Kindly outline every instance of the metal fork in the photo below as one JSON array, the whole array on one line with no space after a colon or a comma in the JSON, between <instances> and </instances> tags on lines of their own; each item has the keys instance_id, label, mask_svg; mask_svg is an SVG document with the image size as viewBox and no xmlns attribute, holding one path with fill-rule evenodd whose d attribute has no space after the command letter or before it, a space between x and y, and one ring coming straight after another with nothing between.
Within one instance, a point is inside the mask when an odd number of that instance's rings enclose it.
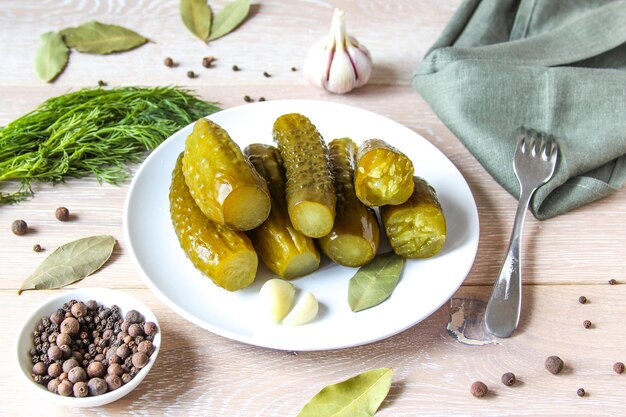
<instances>
[{"instance_id":1,"label":"metal fork","mask_svg":"<svg viewBox=\"0 0 626 417\"><path fill-rule=\"evenodd\" d=\"M521 309L521 281L522 277L520 260L521 256L521 242L524 219L532 196L536 189L547 182L553 176L558 156L558 146L552 136L542 134L536 131L524 129L520 132L517 143L513 165L514 171L520 185L520 193L518 206L507 253L496 281L485 312L485 324L490 333L499 337L509 337L517 327L519 322Z\"/></svg>"}]
</instances>

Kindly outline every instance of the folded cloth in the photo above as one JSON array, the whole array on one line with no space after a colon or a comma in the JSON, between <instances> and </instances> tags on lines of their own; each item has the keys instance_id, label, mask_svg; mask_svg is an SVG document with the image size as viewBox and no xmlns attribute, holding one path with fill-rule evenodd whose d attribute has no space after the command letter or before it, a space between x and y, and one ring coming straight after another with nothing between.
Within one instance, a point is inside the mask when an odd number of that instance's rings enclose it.
<instances>
[{"instance_id":1,"label":"folded cloth","mask_svg":"<svg viewBox=\"0 0 626 417\"><path fill-rule=\"evenodd\" d=\"M521 127L532 128L555 136L559 144L560 158L553 178L536 192L531 202L531 210L538 219L550 218L606 196L620 189L626 180L626 0L465 0L439 38L429 51L414 78L412 83L441 119L495 179L510 193L517 197L520 189L512 168L517 131Z\"/></svg>"}]
</instances>

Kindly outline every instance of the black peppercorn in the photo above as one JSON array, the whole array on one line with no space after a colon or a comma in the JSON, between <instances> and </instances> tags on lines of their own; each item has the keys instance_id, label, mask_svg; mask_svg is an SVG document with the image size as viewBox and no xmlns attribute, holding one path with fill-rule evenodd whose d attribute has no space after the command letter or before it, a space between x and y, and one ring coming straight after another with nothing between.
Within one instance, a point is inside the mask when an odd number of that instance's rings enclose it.
<instances>
[{"instance_id":1,"label":"black peppercorn","mask_svg":"<svg viewBox=\"0 0 626 417\"><path fill-rule=\"evenodd\" d=\"M617 281L615 279L611 279L608 281L609 285L613 285L617 284Z\"/></svg>"},{"instance_id":2,"label":"black peppercorn","mask_svg":"<svg viewBox=\"0 0 626 417\"><path fill-rule=\"evenodd\" d=\"M232 68L233 71L240 71L240 69L237 65L233 65Z\"/></svg>"},{"instance_id":3,"label":"black peppercorn","mask_svg":"<svg viewBox=\"0 0 626 417\"><path fill-rule=\"evenodd\" d=\"M106 384L107 382L108 391L113 391L121 387L122 385L122 381L120 377L116 375L107 375L105 379Z\"/></svg>"},{"instance_id":4,"label":"black peppercorn","mask_svg":"<svg viewBox=\"0 0 626 417\"><path fill-rule=\"evenodd\" d=\"M62 396L68 396L72 395L73 391L73 384L68 380L64 380L58 385L57 389L57 393Z\"/></svg>"},{"instance_id":5,"label":"black peppercorn","mask_svg":"<svg viewBox=\"0 0 626 417\"><path fill-rule=\"evenodd\" d=\"M81 367L73 367L68 373L68 379L73 383L74 383L87 380L87 374L83 368Z\"/></svg>"},{"instance_id":6,"label":"black peppercorn","mask_svg":"<svg viewBox=\"0 0 626 417\"><path fill-rule=\"evenodd\" d=\"M87 310L87 306L84 303L80 302L75 304L71 307L71 312L74 317L78 318L82 317L87 314L88 308Z\"/></svg>"},{"instance_id":7,"label":"black peppercorn","mask_svg":"<svg viewBox=\"0 0 626 417\"><path fill-rule=\"evenodd\" d=\"M33 251L36 252L41 252L42 250L42 248L40 244L35 244L33 247Z\"/></svg>"},{"instance_id":8,"label":"black peppercorn","mask_svg":"<svg viewBox=\"0 0 626 417\"><path fill-rule=\"evenodd\" d=\"M580 304L586 304L587 300L588 299L584 296L580 296L578 300Z\"/></svg>"},{"instance_id":9,"label":"black peppercorn","mask_svg":"<svg viewBox=\"0 0 626 417\"><path fill-rule=\"evenodd\" d=\"M97 83L99 87L103 87L108 85L107 84L106 82L102 80L98 80L98 83Z\"/></svg>"},{"instance_id":10,"label":"black peppercorn","mask_svg":"<svg viewBox=\"0 0 626 417\"><path fill-rule=\"evenodd\" d=\"M253 100L249 95L245 95L244 98L243 98L245 102L249 102L248 103L253 101Z\"/></svg>"},{"instance_id":11,"label":"black peppercorn","mask_svg":"<svg viewBox=\"0 0 626 417\"><path fill-rule=\"evenodd\" d=\"M175 66L175 64L172 58L170 57L166 57L164 60L164 65L171 68Z\"/></svg>"},{"instance_id":12,"label":"black peppercorn","mask_svg":"<svg viewBox=\"0 0 626 417\"><path fill-rule=\"evenodd\" d=\"M106 341L107 341L112 338L114 334L113 330L108 329L107 331L106 329L102 336L102 339Z\"/></svg>"},{"instance_id":13,"label":"black peppercorn","mask_svg":"<svg viewBox=\"0 0 626 417\"><path fill-rule=\"evenodd\" d=\"M105 375L106 373L106 367L100 362L96 360L87 366L87 373L90 378L97 377L101 377Z\"/></svg>"},{"instance_id":14,"label":"black peppercorn","mask_svg":"<svg viewBox=\"0 0 626 417\"><path fill-rule=\"evenodd\" d=\"M481 398L485 396L488 392L488 388L487 387L484 383L480 381L475 381L471 386L471 387L470 391L473 396L477 398Z\"/></svg>"},{"instance_id":15,"label":"black peppercorn","mask_svg":"<svg viewBox=\"0 0 626 417\"><path fill-rule=\"evenodd\" d=\"M69 358L72 354L72 350L70 346L68 345L63 345L59 347L62 353L63 358Z\"/></svg>"},{"instance_id":16,"label":"black peppercorn","mask_svg":"<svg viewBox=\"0 0 626 417\"><path fill-rule=\"evenodd\" d=\"M257 100L260 102L263 102L267 100L263 97L261 97Z\"/></svg>"},{"instance_id":17,"label":"black peppercorn","mask_svg":"<svg viewBox=\"0 0 626 417\"><path fill-rule=\"evenodd\" d=\"M190 78L196 78L196 74L192 71L188 71L187 73L187 77Z\"/></svg>"},{"instance_id":18,"label":"black peppercorn","mask_svg":"<svg viewBox=\"0 0 626 417\"><path fill-rule=\"evenodd\" d=\"M266 71L264 73L263 71L263 76L267 78L270 78L271 76L271 74Z\"/></svg>"},{"instance_id":19,"label":"black peppercorn","mask_svg":"<svg viewBox=\"0 0 626 417\"><path fill-rule=\"evenodd\" d=\"M580 397L584 397L586 393L584 389L583 388L579 388L577 391L577 395Z\"/></svg>"},{"instance_id":20,"label":"black peppercorn","mask_svg":"<svg viewBox=\"0 0 626 417\"><path fill-rule=\"evenodd\" d=\"M550 356L546 359L545 364L545 368L551 373L556 375L562 371L564 364L562 360L557 356Z\"/></svg>"},{"instance_id":21,"label":"black peppercorn","mask_svg":"<svg viewBox=\"0 0 626 417\"><path fill-rule=\"evenodd\" d=\"M583 325L584 328L589 329L592 325L591 321L589 320L584 320Z\"/></svg>"},{"instance_id":22,"label":"black peppercorn","mask_svg":"<svg viewBox=\"0 0 626 417\"><path fill-rule=\"evenodd\" d=\"M60 221L64 221L62 222L68 221L70 217L69 210L65 207L58 207L55 212L55 217Z\"/></svg>"},{"instance_id":23,"label":"black peppercorn","mask_svg":"<svg viewBox=\"0 0 626 417\"><path fill-rule=\"evenodd\" d=\"M89 394L88 389L87 382L83 381L81 381L74 384L73 389L74 396L78 398L83 397L85 397Z\"/></svg>"},{"instance_id":24,"label":"black peppercorn","mask_svg":"<svg viewBox=\"0 0 626 417\"><path fill-rule=\"evenodd\" d=\"M291 67L291 71L295 72L296 70L297 72L297 68L295 67Z\"/></svg>"},{"instance_id":25,"label":"black peppercorn","mask_svg":"<svg viewBox=\"0 0 626 417\"><path fill-rule=\"evenodd\" d=\"M102 394L106 393L108 388L105 380L101 378L95 377L97 378L91 378L87 383L89 394L92 396L102 395Z\"/></svg>"},{"instance_id":26,"label":"black peppercorn","mask_svg":"<svg viewBox=\"0 0 626 417\"><path fill-rule=\"evenodd\" d=\"M510 372L506 372L508 373L503 374L501 378L502 383L507 386L513 386L516 382L516 378L514 374Z\"/></svg>"},{"instance_id":27,"label":"black peppercorn","mask_svg":"<svg viewBox=\"0 0 626 417\"><path fill-rule=\"evenodd\" d=\"M208 56L203 58L202 63L203 67L208 68L210 68L215 59L213 56Z\"/></svg>"},{"instance_id":28,"label":"black peppercorn","mask_svg":"<svg viewBox=\"0 0 626 417\"><path fill-rule=\"evenodd\" d=\"M625 368L625 367L624 363L620 362L616 362L613 366L614 373L621 374L624 372Z\"/></svg>"},{"instance_id":29,"label":"black peppercorn","mask_svg":"<svg viewBox=\"0 0 626 417\"><path fill-rule=\"evenodd\" d=\"M133 366L140 369L144 367L148 364L149 360L149 357L145 354L141 352L137 352L132 355L132 362Z\"/></svg>"},{"instance_id":30,"label":"black peppercorn","mask_svg":"<svg viewBox=\"0 0 626 417\"><path fill-rule=\"evenodd\" d=\"M15 235L19 235L20 236L26 234L28 230L28 226L26 222L23 220L14 220L12 224L12 231Z\"/></svg>"}]
</instances>

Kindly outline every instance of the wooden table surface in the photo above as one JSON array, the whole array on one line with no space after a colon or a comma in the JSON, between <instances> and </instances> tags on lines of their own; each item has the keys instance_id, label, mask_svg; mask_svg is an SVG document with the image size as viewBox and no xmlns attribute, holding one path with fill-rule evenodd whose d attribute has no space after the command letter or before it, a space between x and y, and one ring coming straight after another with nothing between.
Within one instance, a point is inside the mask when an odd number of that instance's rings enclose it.
<instances>
[{"instance_id":1,"label":"wooden table surface","mask_svg":"<svg viewBox=\"0 0 626 417\"><path fill-rule=\"evenodd\" d=\"M4 124L34 108L45 99L103 80L110 85L183 85L194 89L206 100L217 101L223 109L242 104L244 95L269 99L302 98L341 102L377 112L409 127L437 146L462 171L475 197L481 222L480 244L474 266L463 285L448 303L427 319L396 336L368 345L335 351L291 353L250 346L209 333L176 315L148 289L133 265L122 231L122 210L128 186L100 185L90 177L55 186L35 185L35 197L16 206L0 206L0 330L0 416L67 415L71 410L33 400L33 390L17 373L13 341L22 321L34 307L56 293L47 290L15 294L22 280L58 245L79 237L104 233L114 235L119 242L112 260L103 270L72 287L103 286L122 290L143 300L159 316L164 336L162 350L153 370L136 390L123 399L104 407L84 410L84 415L120 415L295 416L300 408L324 386L376 367L394 367L392 388L377 416L621 416L626 415L626 376L612 372L614 361L626 361L626 274L626 221L626 193L621 193L544 223L528 218L524 235L524 308L519 330L511 339L490 339L481 328L481 315L507 244L516 203L486 172L410 86L411 75L456 8L460 0L278 1L255 1L250 18L237 31L206 46L186 31L179 18L176 0L3 1L0 10L0 124ZM302 77L302 65L309 46L328 31L333 5L346 10L349 30L370 49L375 61L372 79L366 87L342 96L328 94L309 85ZM97 56L72 52L67 70L51 85L37 80L32 65L40 33L82 23L92 19L124 25L150 38L153 42L124 54ZM566 371L557 377L545 371L543 363L548 355L559 355L566 362ZM474 380L482 380L492 389L488 398L474 399L468 389ZM11 221L24 218L35 231L19 238L10 232ZM57 206L67 206L77 219L63 224L53 217ZM520 381L512 388L500 384L501 374L514 371ZM200 62L206 54L218 57L214 68L204 69ZM181 64L172 70L161 63L167 55ZM31 251L36 242L46 248L41 254ZM188 69L200 74L195 80L185 77ZM575 394L580 386L589 393L582 399ZM581 325L586 318L595 324L589 330ZM578 304L580 294L590 299L587 305ZM210 3L219 8L225 1L215 0ZM612 277L622 285L607 285ZM243 70L232 72L235 63Z\"/></svg>"}]
</instances>

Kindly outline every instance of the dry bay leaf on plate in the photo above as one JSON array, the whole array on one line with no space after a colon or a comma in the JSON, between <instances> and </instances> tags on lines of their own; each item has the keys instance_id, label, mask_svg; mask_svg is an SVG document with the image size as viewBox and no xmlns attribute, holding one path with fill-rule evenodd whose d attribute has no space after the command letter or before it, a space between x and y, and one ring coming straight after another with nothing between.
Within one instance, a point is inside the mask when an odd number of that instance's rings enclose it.
<instances>
[{"instance_id":1,"label":"dry bay leaf on plate","mask_svg":"<svg viewBox=\"0 0 626 417\"><path fill-rule=\"evenodd\" d=\"M66 45L81 52L100 54L108 54L114 52L126 51L142 45L148 41L148 39L137 33L129 29L117 25L105 24L95 21L90 21L79 26L63 29L61 32L65 40Z\"/></svg>"},{"instance_id":2,"label":"dry bay leaf on plate","mask_svg":"<svg viewBox=\"0 0 626 417\"><path fill-rule=\"evenodd\" d=\"M208 41L219 38L231 32L240 24L244 21L248 14L250 9L250 5L249 0L235 0L228 4L214 16Z\"/></svg>"},{"instance_id":3,"label":"dry bay leaf on plate","mask_svg":"<svg viewBox=\"0 0 626 417\"><path fill-rule=\"evenodd\" d=\"M211 26L212 16L212 12L207 0L180 0L179 7L179 13L184 24L190 32L205 42L208 42Z\"/></svg>"},{"instance_id":4,"label":"dry bay leaf on plate","mask_svg":"<svg viewBox=\"0 0 626 417\"><path fill-rule=\"evenodd\" d=\"M35 60L35 69L38 76L41 80L48 82L52 81L62 72L68 61L69 49L65 44L61 35L56 32L49 32L41 35L41 42L40 46L37 50Z\"/></svg>"},{"instance_id":5,"label":"dry bay leaf on plate","mask_svg":"<svg viewBox=\"0 0 626 417\"><path fill-rule=\"evenodd\" d=\"M360 311L378 305L390 296L398 283L405 259L397 255L393 252L389 252L378 255L369 263L360 268L357 272L349 281L348 300L350 307L353 312Z\"/></svg>"},{"instance_id":6,"label":"dry bay leaf on plate","mask_svg":"<svg viewBox=\"0 0 626 417\"><path fill-rule=\"evenodd\" d=\"M42 262L32 275L25 280L19 290L18 294L26 290L39 289L52 289L61 288L84 278L96 271L110 258L115 244L115 239L107 234L79 239L60 246Z\"/></svg>"},{"instance_id":7,"label":"dry bay leaf on plate","mask_svg":"<svg viewBox=\"0 0 626 417\"><path fill-rule=\"evenodd\" d=\"M374 415L389 392L392 380L392 368L381 368L367 371L339 383L325 387L308 402L296 417L370 417Z\"/></svg>"}]
</instances>

